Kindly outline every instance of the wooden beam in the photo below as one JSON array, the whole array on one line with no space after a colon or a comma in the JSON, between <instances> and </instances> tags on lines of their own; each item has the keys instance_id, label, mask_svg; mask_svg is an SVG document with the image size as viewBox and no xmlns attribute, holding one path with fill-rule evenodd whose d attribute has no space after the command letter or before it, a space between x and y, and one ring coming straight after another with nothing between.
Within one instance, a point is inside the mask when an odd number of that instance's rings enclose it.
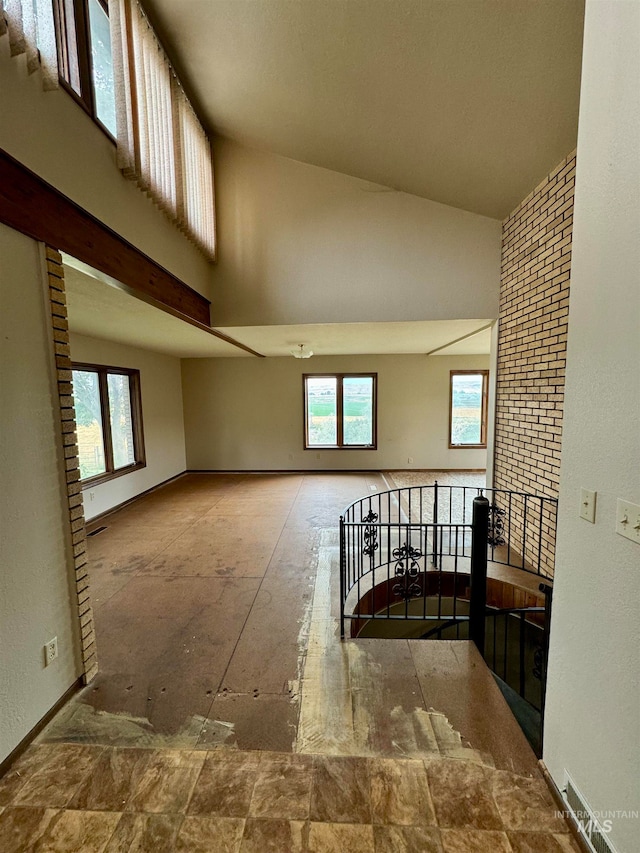
<instances>
[{"instance_id":1,"label":"wooden beam","mask_svg":"<svg viewBox=\"0 0 640 853\"><path fill-rule=\"evenodd\" d=\"M0 148L0 221L14 229L71 255L121 282L137 295L149 298L198 323L210 328L210 304L208 300L158 264L134 246L24 166Z\"/></svg>"}]
</instances>

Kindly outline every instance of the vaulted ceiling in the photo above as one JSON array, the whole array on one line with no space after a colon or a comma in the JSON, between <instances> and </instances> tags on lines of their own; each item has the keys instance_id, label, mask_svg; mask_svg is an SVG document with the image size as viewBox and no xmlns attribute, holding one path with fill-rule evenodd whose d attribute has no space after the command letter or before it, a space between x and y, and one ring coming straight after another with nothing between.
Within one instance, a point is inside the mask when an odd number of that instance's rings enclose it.
<instances>
[{"instance_id":1,"label":"vaulted ceiling","mask_svg":"<svg viewBox=\"0 0 640 853\"><path fill-rule=\"evenodd\" d=\"M145 5L211 131L245 144L494 218L502 219L576 144L584 0L180 0L146 0Z\"/></svg>"},{"instance_id":2,"label":"vaulted ceiling","mask_svg":"<svg viewBox=\"0 0 640 853\"><path fill-rule=\"evenodd\" d=\"M584 0L179 0L142 0L209 132L254 147L496 219L503 219L576 144ZM490 346L489 317L470 320L237 327L219 330L268 356L286 355L302 341L320 354L389 353L487 354ZM131 297L86 271L68 268L69 316L72 330L181 356L247 356L243 351Z\"/></svg>"}]
</instances>

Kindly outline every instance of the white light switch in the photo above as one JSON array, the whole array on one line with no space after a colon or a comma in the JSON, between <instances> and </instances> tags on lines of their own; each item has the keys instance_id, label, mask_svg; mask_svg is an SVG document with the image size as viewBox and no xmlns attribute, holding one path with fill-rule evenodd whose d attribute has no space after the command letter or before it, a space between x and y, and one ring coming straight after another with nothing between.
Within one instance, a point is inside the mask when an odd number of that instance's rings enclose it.
<instances>
[{"instance_id":1,"label":"white light switch","mask_svg":"<svg viewBox=\"0 0 640 853\"><path fill-rule=\"evenodd\" d=\"M596 492L582 488L580 492L580 517L585 520L591 523L595 523L596 503Z\"/></svg>"},{"instance_id":2,"label":"white light switch","mask_svg":"<svg viewBox=\"0 0 640 853\"><path fill-rule=\"evenodd\" d=\"M634 542L640 544L640 506L618 498L617 503L616 526L616 532L622 536Z\"/></svg>"}]
</instances>

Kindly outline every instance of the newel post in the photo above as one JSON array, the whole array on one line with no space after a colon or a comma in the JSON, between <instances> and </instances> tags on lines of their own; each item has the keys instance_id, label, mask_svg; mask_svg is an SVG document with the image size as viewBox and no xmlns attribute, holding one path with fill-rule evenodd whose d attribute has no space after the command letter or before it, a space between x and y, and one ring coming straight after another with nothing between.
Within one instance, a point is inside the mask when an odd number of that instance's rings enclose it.
<instances>
[{"instance_id":1,"label":"newel post","mask_svg":"<svg viewBox=\"0 0 640 853\"><path fill-rule=\"evenodd\" d=\"M480 495L473 500L471 557L469 637L476 645L481 654L484 655L487 584L487 548L489 521L489 501L485 496Z\"/></svg>"}]
</instances>

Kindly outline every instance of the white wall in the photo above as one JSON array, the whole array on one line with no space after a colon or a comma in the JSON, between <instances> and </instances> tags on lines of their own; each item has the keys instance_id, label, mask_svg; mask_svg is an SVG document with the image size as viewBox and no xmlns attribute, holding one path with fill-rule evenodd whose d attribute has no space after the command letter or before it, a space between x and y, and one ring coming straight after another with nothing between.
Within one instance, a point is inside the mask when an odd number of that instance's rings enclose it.
<instances>
[{"instance_id":1,"label":"white wall","mask_svg":"<svg viewBox=\"0 0 640 853\"><path fill-rule=\"evenodd\" d=\"M79 335L71 334L70 339L72 361L138 369L140 376L146 467L104 483L88 487L83 491L85 518L90 519L174 476L185 471L185 448L180 363L179 359L132 347Z\"/></svg>"},{"instance_id":2,"label":"white wall","mask_svg":"<svg viewBox=\"0 0 640 853\"><path fill-rule=\"evenodd\" d=\"M499 222L313 166L244 148L221 139L216 145L216 187L219 234L219 261L213 272L212 316L214 325L250 325L497 317L498 308L501 226Z\"/></svg>"},{"instance_id":3,"label":"white wall","mask_svg":"<svg viewBox=\"0 0 640 853\"><path fill-rule=\"evenodd\" d=\"M251 359L185 359L182 364L187 464L188 469L238 470L439 468L444 469L485 468L486 451L467 449L448 450L449 373L451 369L488 368L487 356L445 357L417 355L315 356L309 362L292 358ZM378 372L378 450L303 450L303 374L321 372Z\"/></svg>"},{"instance_id":4,"label":"white wall","mask_svg":"<svg viewBox=\"0 0 640 853\"><path fill-rule=\"evenodd\" d=\"M557 552L546 715L544 760L560 788L565 767L594 810L640 810L640 618L640 547L614 533L617 497L640 504L640 161L640 102L638 97L640 26L640 3L587 0L577 163L570 312ZM640 818L614 819L610 838L620 853L638 851ZM578 518L580 486L598 491L595 526Z\"/></svg>"},{"instance_id":5,"label":"white wall","mask_svg":"<svg viewBox=\"0 0 640 853\"><path fill-rule=\"evenodd\" d=\"M0 147L196 290L209 298L211 267L204 257L134 184L122 176L115 164L115 145L64 89L43 92L40 74L27 75L24 56L10 58L7 36L0 38L0 85L2 112L0 123Z\"/></svg>"},{"instance_id":6,"label":"white wall","mask_svg":"<svg viewBox=\"0 0 640 853\"><path fill-rule=\"evenodd\" d=\"M2 304L0 315L0 350L2 366L0 389L0 412L2 431L0 446L0 548L0 761L6 757L74 682L81 672L74 623L75 606L71 584L72 566L68 515L62 511L66 501L56 389L43 280L43 262L38 243L0 224L0 285ZM45 669L43 645L57 635L59 658Z\"/></svg>"},{"instance_id":7,"label":"white wall","mask_svg":"<svg viewBox=\"0 0 640 853\"><path fill-rule=\"evenodd\" d=\"M488 400L487 449L486 482L487 487L493 487L494 475L495 447L496 405L497 390L498 356L499 321L495 321L491 330L491 341L489 365Z\"/></svg>"}]
</instances>

